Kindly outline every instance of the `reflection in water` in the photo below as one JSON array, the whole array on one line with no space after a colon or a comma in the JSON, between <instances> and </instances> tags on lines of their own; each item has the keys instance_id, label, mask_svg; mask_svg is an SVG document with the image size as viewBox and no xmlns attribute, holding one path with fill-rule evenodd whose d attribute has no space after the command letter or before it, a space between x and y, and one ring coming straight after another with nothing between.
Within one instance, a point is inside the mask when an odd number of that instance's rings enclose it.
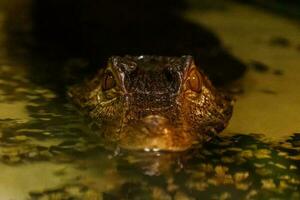
<instances>
[{"instance_id":1,"label":"reflection in water","mask_svg":"<svg viewBox=\"0 0 300 200\"><path fill-rule=\"evenodd\" d=\"M0 141L0 162L6 165L22 168L27 165L44 162L69 165L68 167L57 170L53 173L53 177L64 177L68 172L68 168L73 168L80 172L71 174L72 178L67 179L54 186L27 191L29 199L196 199L200 197L206 199L267 199L273 197L285 199L300 199L300 177L300 134L295 134L281 142L269 142L262 135L252 134L238 134L219 138L201 148L179 153L149 152L130 152L116 148L112 150L106 149L100 141L96 141L91 137L87 137L89 130L84 121L65 100L57 98L49 91L28 83L22 73L18 73L9 67L2 67L0 75L1 82L0 89L1 96L0 105L10 102L22 102L28 111L29 115L25 120L18 119L18 113L15 113L16 118L1 118L0 125L1 136ZM33 173L29 173L29 179Z\"/></svg>"}]
</instances>

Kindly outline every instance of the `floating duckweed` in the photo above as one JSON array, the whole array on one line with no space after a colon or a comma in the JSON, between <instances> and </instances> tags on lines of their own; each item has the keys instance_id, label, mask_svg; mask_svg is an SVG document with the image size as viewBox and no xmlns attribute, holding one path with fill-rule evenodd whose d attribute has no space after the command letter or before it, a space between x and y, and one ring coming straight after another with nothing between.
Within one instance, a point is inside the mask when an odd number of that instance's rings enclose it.
<instances>
[{"instance_id":1,"label":"floating duckweed","mask_svg":"<svg viewBox=\"0 0 300 200\"><path fill-rule=\"evenodd\" d=\"M284 180L289 180L291 177L288 175L283 175L279 177L281 178L279 179Z\"/></svg>"},{"instance_id":2,"label":"floating duckweed","mask_svg":"<svg viewBox=\"0 0 300 200\"><path fill-rule=\"evenodd\" d=\"M282 190L283 190L289 187L287 183L285 182L287 181L281 180L280 179L279 185L279 189Z\"/></svg>"},{"instance_id":3,"label":"floating duckweed","mask_svg":"<svg viewBox=\"0 0 300 200\"><path fill-rule=\"evenodd\" d=\"M206 172L210 173L208 172L213 172L214 170L213 166L210 164L201 164L200 169L200 171Z\"/></svg>"},{"instance_id":4,"label":"floating duckweed","mask_svg":"<svg viewBox=\"0 0 300 200\"><path fill-rule=\"evenodd\" d=\"M86 191L85 190L84 199L93 200L102 200L102 194L96 191L89 189Z\"/></svg>"},{"instance_id":5,"label":"floating duckweed","mask_svg":"<svg viewBox=\"0 0 300 200\"><path fill-rule=\"evenodd\" d=\"M47 190L40 192L31 192L30 195L31 198L37 200L54 200L73 199L78 199L97 200L101 200L102 198L102 194L83 185L68 185L61 188L51 189L53 190Z\"/></svg>"},{"instance_id":6,"label":"floating duckweed","mask_svg":"<svg viewBox=\"0 0 300 200\"><path fill-rule=\"evenodd\" d=\"M179 191L175 193L175 195L174 200L193 200L195 199L188 196L188 195L183 192Z\"/></svg>"},{"instance_id":7,"label":"floating duckweed","mask_svg":"<svg viewBox=\"0 0 300 200\"><path fill-rule=\"evenodd\" d=\"M252 190L247 194L245 199L247 200L254 199L252 198L258 194L259 193L255 190Z\"/></svg>"},{"instance_id":8,"label":"floating duckweed","mask_svg":"<svg viewBox=\"0 0 300 200\"><path fill-rule=\"evenodd\" d=\"M42 117L44 118L38 118L41 120L46 121L50 121L51 119L52 118L48 118Z\"/></svg>"},{"instance_id":9,"label":"floating duckweed","mask_svg":"<svg viewBox=\"0 0 300 200\"><path fill-rule=\"evenodd\" d=\"M252 145L248 145L247 148L253 150L257 150L258 148L257 144L250 144Z\"/></svg>"},{"instance_id":10,"label":"floating duckweed","mask_svg":"<svg viewBox=\"0 0 300 200\"><path fill-rule=\"evenodd\" d=\"M299 155L293 156L288 157L290 158L290 159L299 161L300 159L300 153Z\"/></svg>"},{"instance_id":11,"label":"floating duckweed","mask_svg":"<svg viewBox=\"0 0 300 200\"><path fill-rule=\"evenodd\" d=\"M47 150L42 150L44 151L40 151L39 154L40 155L44 157L50 158L54 155Z\"/></svg>"},{"instance_id":12,"label":"floating duckweed","mask_svg":"<svg viewBox=\"0 0 300 200\"><path fill-rule=\"evenodd\" d=\"M263 189L272 190L276 188L276 186L273 179L262 179L261 181L262 187Z\"/></svg>"},{"instance_id":13,"label":"floating duckweed","mask_svg":"<svg viewBox=\"0 0 300 200\"><path fill-rule=\"evenodd\" d=\"M275 166L282 169L287 169L287 167L279 163L275 163L274 166Z\"/></svg>"},{"instance_id":14,"label":"floating duckweed","mask_svg":"<svg viewBox=\"0 0 300 200\"><path fill-rule=\"evenodd\" d=\"M214 195L213 194L212 199L221 200L226 200L231 199L231 194L227 192L223 192L222 194L218 195Z\"/></svg>"},{"instance_id":15,"label":"floating duckweed","mask_svg":"<svg viewBox=\"0 0 300 200\"><path fill-rule=\"evenodd\" d=\"M20 141L24 141L30 138L26 137L28 136L22 135L18 135L12 138L14 140Z\"/></svg>"},{"instance_id":16,"label":"floating duckweed","mask_svg":"<svg viewBox=\"0 0 300 200\"><path fill-rule=\"evenodd\" d=\"M161 188L157 187L153 187L152 190L152 195L153 199L168 200L172 200L172 197L168 194Z\"/></svg>"},{"instance_id":17,"label":"floating duckweed","mask_svg":"<svg viewBox=\"0 0 300 200\"><path fill-rule=\"evenodd\" d=\"M216 174L219 175L225 175L228 170L228 168L224 166L216 166L215 169Z\"/></svg>"},{"instance_id":18,"label":"floating duckweed","mask_svg":"<svg viewBox=\"0 0 300 200\"><path fill-rule=\"evenodd\" d=\"M264 163L254 163L254 166L257 168L263 168L267 165Z\"/></svg>"},{"instance_id":19,"label":"floating duckweed","mask_svg":"<svg viewBox=\"0 0 300 200\"><path fill-rule=\"evenodd\" d=\"M40 133L44 131L45 130L39 129L33 129L24 128L16 130L17 133Z\"/></svg>"},{"instance_id":20,"label":"floating duckweed","mask_svg":"<svg viewBox=\"0 0 300 200\"><path fill-rule=\"evenodd\" d=\"M282 147L288 149L292 149L293 147L291 143L285 142L279 145Z\"/></svg>"},{"instance_id":21,"label":"floating duckweed","mask_svg":"<svg viewBox=\"0 0 300 200\"><path fill-rule=\"evenodd\" d=\"M290 165L289 168L291 170L297 170L298 169L297 166L293 165Z\"/></svg>"},{"instance_id":22,"label":"floating duckweed","mask_svg":"<svg viewBox=\"0 0 300 200\"><path fill-rule=\"evenodd\" d=\"M243 149L235 147L232 147L225 150L227 151L240 152L244 151L243 150Z\"/></svg>"},{"instance_id":23,"label":"floating duckweed","mask_svg":"<svg viewBox=\"0 0 300 200\"><path fill-rule=\"evenodd\" d=\"M240 155L238 156L245 158L252 158L253 156L253 151L251 150L244 150L238 154Z\"/></svg>"},{"instance_id":24,"label":"floating duckweed","mask_svg":"<svg viewBox=\"0 0 300 200\"><path fill-rule=\"evenodd\" d=\"M192 174L192 178L198 179L201 178L205 178L206 174L205 172L201 171L197 172Z\"/></svg>"},{"instance_id":25,"label":"floating duckweed","mask_svg":"<svg viewBox=\"0 0 300 200\"><path fill-rule=\"evenodd\" d=\"M266 159L271 158L271 151L267 149L257 149L259 150L255 151L255 157L259 159Z\"/></svg>"},{"instance_id":26,"label":"floating duckweed","mask_svg":"<svg viewBox=\"0 0 300 200\"><path fill-rule=\"evenodd\" d=\"M247 191L249 189L250 185L247 183L237 183L235 184L237 189Z\"/></svg>"},{"instance_id":27,"label":"floating duckweed","mask_svg":"<svg viewBox=\"0 0 300 200\"><path fill-rule=\"evenodd\" d=\"M82 191L82 187L81 189L80 187L76 185L77 186L73 185L69 185L71 186L67 186L65 189L65 192L72 196L81 196Z\"/></svg>"},{"instance_id":28,"label":"floating duckweed","mask_svg":"<svg viewBox=\"0 0 300 200\"><path fill-rule=\"evenodd\" d=\"M38 152L29 152L28 155L29 158L33 158L38 156Z\"/></svg>"},{"instance_id":29,"label":"floating duckweed","mask_svg":"<svg viewBox=\"0 0 300 200\"><path fill-rule=\"evenodd\" d=\"M26 88L23 88L19 87L15 89L15 92L26 93L30 91Z\"/></svg>"},{"instance_id":30,"label":"floating duckweed","mask_svg":"<svg viewBox=\"0 0 300 200\"><path fill-rule=\"evenodd\" d=\"M271 169L267 168L257 168L255 171L256 173L262 176L268 176L272 174L273 172Z\"/></svg>"},{"instance_id":31,"label":"floating duckweed","mask_svg":"<svg viewBox=\"0 0 300 200\"><path fill-rule=\"evenodd\" d=\"M249 176L249 172L238 172L234 174L234 180L238 182L242 181L248 178Z\"/></svg>"},{"instance_id":32,"label":"floating duckweed","mask_svg":"<svg viewBox=\"0 0 300 200\"><path fill-rule=\"evenodd\" d=\"M213 178L208 179L208 183L209 183L216 186L224 184L232 184L234 182L232 176L233 175L227 174L228 168L223 166L216 166L215 168L216 176L212 177Z\"/></svg>"},{"instance_id":33,"label":"floating duckweed","mask_svg":"<svg viewBox=\"0 0 300 200\"><path fill-rule=\"evenodd\" d=\"M194 189L198 191L204 191L209 187L208 184L208 183L200 181L191 181L187 183L187 187L190 189Z\"/></svg>"},{"instance_id":34,"label":"floating duckweed","mask_svg":"<svg viewBox=\"0 0 300 200\"><path fill-rule=\"evenodd\" d=\"M42 134L46 136L52 135L51 134L51 132L43 132Z\"/></svg>"},{"instance_id":35,"label":"floating duckweed","mask_svg":"<svg viewBox=\"0 0 300 200\"><path fill-rule=\"evenodd\" d=\"M52 99L57 97L57 95L53 93L49 92L45 92L47 93L43 93L42 96L47 99Z\"/></svg>"},{"instance_id":36,"label":"floating duckweed","mask_svg":"<svg viewBox=\"0 0 300 200\"><path fill-rule=\"evenodd\" d=\"M300 180L293 178L292 178L288 180L289 183L297 185L300 185Z\"/></svg>"},{"instance_id":37,"label":"floating duckweed","mask_svg":"<svg viewBox=\"0 0 300 200\"><path fill-rule=\"evenodd\" d=\"M283 156L281 157L287 158L288 154L287 152L278 152L278 156Z\"/></svg>"}]
</instances>

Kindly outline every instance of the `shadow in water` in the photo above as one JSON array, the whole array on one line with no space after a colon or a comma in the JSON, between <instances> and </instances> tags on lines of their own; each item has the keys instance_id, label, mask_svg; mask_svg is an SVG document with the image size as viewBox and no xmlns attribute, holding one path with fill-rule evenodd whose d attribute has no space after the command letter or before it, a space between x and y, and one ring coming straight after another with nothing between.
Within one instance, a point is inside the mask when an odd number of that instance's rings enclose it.
<instances>
[{"instance_id":1,"label":"shadow in water","mask_svg":"<svg viewBox=\"0 0 300 200\"><path fill-rule=\"evenodd\" d=\"M196 62L206 71L215 84L223 85L242 76L246 66L223 47L219 38L204 26L193 24L184 20L179 16L181 11L186 8L185 1L155 0L140 1L136 0L125 1L115 0L111 1L105 0L98 1L94 0L85 1L81 0L75 2L70 0L56 1L51 0L40 1L32 0L27 5L32 17L26 23L33 25L30 34L33 42L29 47L29 61L31 80L59 90L64 91L64 86L82 80L105 64L107 58L112 55L121 55L130 54L134 55L149 54L175 56L190 54L196 58ZM10 47L10 52L14 52L17 46L14 42L16 35L13 31L8 34L8 43ZM7 27L18 26L14 23L16 19L15 12L11 12L6 21ZM16 30L11 27L6 30Z\"/></svg>"}]
</instances>

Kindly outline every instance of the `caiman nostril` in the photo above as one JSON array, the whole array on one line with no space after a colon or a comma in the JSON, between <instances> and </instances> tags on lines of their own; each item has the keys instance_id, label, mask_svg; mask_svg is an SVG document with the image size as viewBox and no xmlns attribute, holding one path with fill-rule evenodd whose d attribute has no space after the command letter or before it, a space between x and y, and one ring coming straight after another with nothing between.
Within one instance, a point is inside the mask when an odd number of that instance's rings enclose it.
<instances>
[{"instance_id":1,"label":"caiman nostril","mask_svg":"<svg viewBox=\"0 0 300 200\"><path fill-rule=\"evenodd\" d=\"M163 72L166 79L169 83L171 83L175 80L174 79L173 75L171 71L167 69L165 69L164 72Z\"/></svg>"}]
</instances>

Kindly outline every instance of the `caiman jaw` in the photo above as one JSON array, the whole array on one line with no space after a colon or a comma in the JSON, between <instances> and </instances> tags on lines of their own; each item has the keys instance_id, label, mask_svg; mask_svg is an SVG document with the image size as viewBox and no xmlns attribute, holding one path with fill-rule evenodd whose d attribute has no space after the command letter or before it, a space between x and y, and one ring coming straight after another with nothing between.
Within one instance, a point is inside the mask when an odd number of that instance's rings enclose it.
<instances>
[{"instance_id":1,"label":"caiman jaw","mask_svg":"<svg viewBox=\"0 0 300 200\"><path fill-rule=\"evenodd\" d=\"M168 119L159 115L149 115L144 118L140 121L134 124L128 125L126 129L123 132L124 137L121 137L119 141L120 146L127 149L141 150L150 151L183 151L191 147L197 140L194 135L190 132L185 131L183 126L176 127L170 123Z\"/></svg>"}]
</instances>

